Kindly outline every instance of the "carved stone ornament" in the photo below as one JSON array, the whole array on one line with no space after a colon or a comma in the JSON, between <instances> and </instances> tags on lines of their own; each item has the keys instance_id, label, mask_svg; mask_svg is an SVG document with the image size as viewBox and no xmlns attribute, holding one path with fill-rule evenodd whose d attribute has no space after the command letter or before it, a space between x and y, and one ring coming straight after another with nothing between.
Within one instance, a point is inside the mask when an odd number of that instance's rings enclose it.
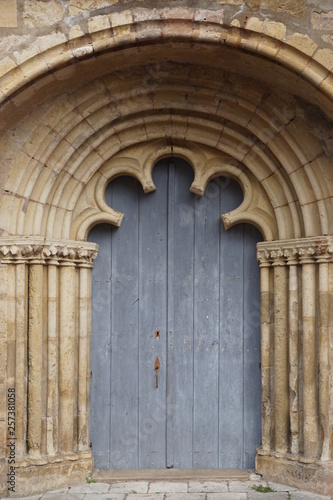
<instances>
[{"instance_id":1,"label":"carved stone ornament","mask_svg":"<svg viewBox=\"0 0 333 500\"><path fill-rule=\"evenodd\" d=\"M333 238L330 236L321 236L319 237L315 237L290 240L266 242L258 243L257 248L257 259L261 267L305 264L310 263L329 262L333 262Z\"/></svg>"},{"instance_id":2,"label":"carved stone ornament","mask_svg":"<svg viewBox=\"0 0 333 500\"><path fill-rule=\"evenodd\" d=\"M76 241L51 240L35 237L26 238L12 237L14 238L7 237L0 240L0 262L3 263L50 263L54 264L71 263L74 265L83 265L92 266L93 260L97 257L98 251L98 245L93 243Z\"/></svg>"}]
</instances>

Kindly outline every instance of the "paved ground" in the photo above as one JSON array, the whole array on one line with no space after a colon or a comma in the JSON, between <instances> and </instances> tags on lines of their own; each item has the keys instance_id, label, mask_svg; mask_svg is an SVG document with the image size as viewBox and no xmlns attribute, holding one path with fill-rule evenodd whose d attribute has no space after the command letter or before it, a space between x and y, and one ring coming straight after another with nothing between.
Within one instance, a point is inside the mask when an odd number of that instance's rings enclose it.
<instances>
[{"instance_id":1,"label":"paved ground","mask_svg":"<svg viewBox=\"0 0 333 500\"><path fill-rule=\"evenodd\" d=\"M92 500L329 500L333 500L333 497L317 495L279 484L261 481L260 476L252 475L248 481L230 480L198 481L194 480L186 481L124 481L87 483L79 486L52 491L46 493L28 497L21 497L21 500ZM263 493L256 491L253 487L261 486L270 488L275 491Z\"/></svg>"}]
</instances>

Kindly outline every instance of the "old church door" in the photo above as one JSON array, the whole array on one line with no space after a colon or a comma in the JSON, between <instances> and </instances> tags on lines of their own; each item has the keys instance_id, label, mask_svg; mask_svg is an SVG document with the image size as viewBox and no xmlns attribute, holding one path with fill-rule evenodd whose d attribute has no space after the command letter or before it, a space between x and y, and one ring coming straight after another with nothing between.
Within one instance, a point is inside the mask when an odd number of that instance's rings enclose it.
<instances>
[{"instance_id":1,"label":"old church door","mask_svg":"<svg viewBox=\"0 0 333 500\"><path fill-rule=\"evenodd\" d=\"M188 191L194 176L191 167L181 159L164 159L155 166L153 176L157 189L154 193L144 194L138 182L130 177L116 179L107 188L106 199L110 206L126 214L120 229L105 225L96 226L88 238L101 246L93 269L91 371L91 439L96 467L120 469L183 468L253 468L256 447L260 444L261 413L260 366L259 277L255 243L262 238L255 228L243 225L224 231L221 214L237 207L242 201L241 188L232 180L223 178L212 181L201 198Z\"/></svg>"}]
</instances>

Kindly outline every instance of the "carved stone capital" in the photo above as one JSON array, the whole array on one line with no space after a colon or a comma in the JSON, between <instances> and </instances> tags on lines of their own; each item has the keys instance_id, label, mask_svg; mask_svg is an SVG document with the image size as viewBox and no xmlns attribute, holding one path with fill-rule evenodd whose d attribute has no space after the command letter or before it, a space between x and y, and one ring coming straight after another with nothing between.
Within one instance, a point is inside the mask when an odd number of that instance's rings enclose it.
<instances>
[{"instance_id":1,"label":"carved stone capital","mask_svg":"<svg viewBox=\"0 0 333 500\"><path fill-rule=\"evenodd\" d=\"M333 262L333 236L320 236L318 237L303 238L290 240L283 240L258 243L257 248L257 258L261 267L273 266L306 264L328 262Z\"/></svg>"},{"instance_id":2,"label":"carved stone capital","mask_svg":"<svg viewBox=\"0 0 333 500\"><path fill-rule=\"evenodd\" d=\"M0 263L6 263L17 264L19 263L61 265L67 263L71 263L78 266L86 266L91 267L98 253L98 245L89 242L58 240L52 240L36 237L8 237L4 238L0 238Z\"/></svg>"}]
</instances>

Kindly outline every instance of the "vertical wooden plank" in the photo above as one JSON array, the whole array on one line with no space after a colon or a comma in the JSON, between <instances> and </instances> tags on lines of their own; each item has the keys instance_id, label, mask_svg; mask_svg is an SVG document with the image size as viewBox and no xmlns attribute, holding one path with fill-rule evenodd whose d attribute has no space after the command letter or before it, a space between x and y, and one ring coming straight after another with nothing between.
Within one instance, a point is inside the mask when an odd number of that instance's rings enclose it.
<instances>
[{"instance_id":1,"label":"vertical wooden plank","mask_svg":"<svg viewBox=\"0 0 333 500\"><path fill-rule=\"evenodd\" d=\"M203 198L196 198L195 209L195 269L194 278L195 282L194 303L194 337L197 341L197 345L194 351L194 402L193 441L193 468L218 468L218 456L219 408L218 396L219 370L219 332L219 303L218 299L220 286L219 271L219 238L220 216L220 194L219 186L213 181L207 188Z\"/></svg>"},{"instance_id":2,"label":"vertical wooden plank","mask_svg":"<svg viewBox=\"0 0 333 500\"><path fill-rule=\"evenodd\" d=\"M174 468L174 428L175 424L174 420L175 400L175 366L174 345L175 327L174 323L175 319L175 312L174 308L175 304L174 298L175 288L175 257L177 249L175 249L175 229L174 225L175 221L175 202L176 166L175 161L163 161L163 167L167 169L168 173L167 226L167 321L167 385L166 402L167 408L166 431L166 464L167 468Z\"/></svg>"},{"instance_id":3,"label":"vertical wooden plank","mask_svg":"<svg viewBox=\"0 0 333 500\"><path fill-rule=\"evenodd\" d=\"M174 209L173 238L173 250L169 251L168 260L174 259L174 301L173 338L169 340L173 345L174 367L174 405L172 414L173 420L173 428L174 468L192 469L192 448L193 416L192 412L193 402L193 355L194 345L200 341L193 338L193 268L194 246L194 203L195 195L189 191L193 178L192 168L183 160L175 159ZM170 281L170 271L167 277ZM168 412L168 421L171 416Z\"/></svg>"},{"instance_id":4,"label":"vertical wooden plank","mask_svg":"<svg viewBox=\"0 0 333 500\"><path fill-rule=\"evenodd\" d=\"M155 193L140 196L139 238L140 310L139 326L140 330L140 390L139 413L140 418L139 427L140 436L139 447L139 468L166 468L166 373L167 359L166 351L167 333L167 320L166 315L167 293L167 217L168 171L161 164L154 167L153 176L157 189ZM158 355L161 364L158 389L155 386L155 379L154 362ZM155 337L156 330L160 330L160 338Z\"/></svg>"},{"instance_id":5,"label":"vertical wooden plank","mask_svg":"<svg viewBox=\"0 0 333 500\"><path fill-rule=\"evenodd\" d=\"M114 229L112 236L112 263L111 274L112 278L111 331L112 351L111 374L111 468L122 469L127 468L131 469L138 468L138 389L140 381L138 375L138 317L141 298L139 294L138 279L139 279L138 246L138 198L140 186L135 179L127 177L118 179L111 184L112 194L112 200L111 205L125 214L121 229Z\"/></svg>"},{"instance_id":6,"label":"vertical wooden plank","mask_svg":"<svg viewBox=\"0 0 333 500\"><path fill-rule=\"evenodd\" d=\"M255 461L255 452L261 441L261 380L260 361L261 357L260 342L260 297L259 284L260 280L259 267L256 257L256 243L262 240L262 236L254 226L244 225L244 241L244 324L243 328L244 336L244 423L243 428L244 450L243 467L246 469L253 468Z\"/></svg>"},{"instance_id":7,"label":"vertical wooden plank","mask_svg":"<svg viewBox=\"0 0 333 500\"><path fill-rule=\"evenodd\" d=\"M221 225L220 246L220 373L219 396L219 440L220 452L219 467L243 468L243 400L244 396L243 377L243 320L244 316L243 303L243 228L239 226L233 227L227 233ZM242 191L235 181L228 179L224 182L221 181L221 214L238 207L242 200Z\"/></svg>"},{"instance_id":8,"label":"vertical wooden plank","mask_svg":"<svg viewBox=\"0 0 333 500\"><path fill-rule=\"evenodd\" d=\"M103 224L95 227L90 233L88 240L97 243L99 247L99 252L94 264L92 276L92 301L91 334L91 388L90 439L95 460L95 468L110 468L110 409L111 401L110 397L111 391L110 385L111 359L111 334L110 330L111 288L111 234L113 229L109 225Z\"/></svg>"}]
</instances>

